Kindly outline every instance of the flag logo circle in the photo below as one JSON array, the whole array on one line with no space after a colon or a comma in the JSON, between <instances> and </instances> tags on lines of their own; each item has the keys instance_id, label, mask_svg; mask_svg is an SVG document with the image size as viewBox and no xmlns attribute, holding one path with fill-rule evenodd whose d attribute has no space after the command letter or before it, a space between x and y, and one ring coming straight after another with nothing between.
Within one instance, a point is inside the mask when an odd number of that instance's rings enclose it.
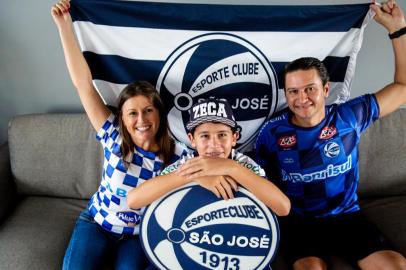
<instances>
[{"instance_id":1,"label":"flag logo circle","mask_svg":"<svg viewBox=\"0 0 406 270\"><path fill-rule=\"evenodd\" d=\"M236 193L234 199L226 201L218 198L209 191L196 184L190 184L172 191L153 203L146 209L141 223L140 236L144 250L152 263L160 269L225 269L229 270L238 269L256 269L261 270L267 267L274 257L279 243L279 227L274 214L260 201L253 195L245 189L240 187Z\"/></svg>"},{"instance_id":2,"label":"flag logo circle","mask_svg":"<svg viewBox=\"0 0 406 270\"><path fill-rule=\"evenodd\" d=\"M171 132L175 139L184 142L189 142L185 127L189 117L189 110L193 104L202 99L209 98L225 99L230 103L239 126L243 127L240 139L236 147L239 151L249 151L261 126L265 123L276 110L278 99L278 89L276 72L266 56L254 45L241 37L227 33L210 33L195 37L185 42L173 51L166 61L160 73L156 86L167 107L167 113Z\"/></svg>"}]
</instances>

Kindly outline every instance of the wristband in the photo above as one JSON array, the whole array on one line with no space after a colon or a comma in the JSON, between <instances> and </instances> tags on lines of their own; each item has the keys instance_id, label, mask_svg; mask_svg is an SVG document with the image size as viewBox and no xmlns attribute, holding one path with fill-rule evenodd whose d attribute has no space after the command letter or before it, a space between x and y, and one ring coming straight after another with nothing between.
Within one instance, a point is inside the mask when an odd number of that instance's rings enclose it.
<instances>
[{"instance_id":1,"label":"wristband","mask_svg":"<svg viewBox=\"0 0 406 270\"><path fill-rule=\"evenodd\" d=\"M406 27L405 27L401 28L401 29L394 32L390 34L388 34L388 35L390 39L394 39L399 37L405 34L406 34Z\"/></svg>"}]
</instances>

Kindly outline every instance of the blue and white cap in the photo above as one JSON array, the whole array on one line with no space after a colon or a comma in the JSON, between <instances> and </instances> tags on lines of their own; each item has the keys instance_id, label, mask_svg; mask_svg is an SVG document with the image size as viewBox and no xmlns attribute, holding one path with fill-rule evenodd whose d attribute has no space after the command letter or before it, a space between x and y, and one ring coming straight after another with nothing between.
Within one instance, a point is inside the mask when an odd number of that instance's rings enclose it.
<instances>
[{"instance_id":1,"label":"blue and white cap","mask_svg":"<svg viewBox=\"0 0 406 270\"><path fill-rule=\"evenodd\" d=\"M240 131L240 127L238 126L233 113L231 107L227 101L210 98L211 99L205 99L199 102L194 104L191 108L189 112L190 116L189 120L185 128L190 132L195 128L200 125L204 123L211 122L216 122L224 124L229 126L233 129Z\"/></svg>"}]
</instances>

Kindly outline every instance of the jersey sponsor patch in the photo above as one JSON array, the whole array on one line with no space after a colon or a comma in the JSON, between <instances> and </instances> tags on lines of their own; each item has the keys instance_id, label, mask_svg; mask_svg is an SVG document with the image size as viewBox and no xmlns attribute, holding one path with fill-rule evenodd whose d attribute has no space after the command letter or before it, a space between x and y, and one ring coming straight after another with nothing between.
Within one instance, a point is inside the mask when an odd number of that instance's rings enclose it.
<instances>
[{"instance_id":1,"label":"jersey sponsor patch","mask_svg":"<svg viewBox=\"0 0 406 270\"><path fill-rule=\"evenodd\" d=\"M292 158L284 158L283 161L284 164L292 164L296 161Z\"/></svg>"},{"instance_id":2,"label":"jersey sponsor patch","mask_svg":"<svg viewBox=\"0 0 406 270\"><path fill-rule=\"evenodd\" d=\"M321 139L326 140L332 138L336 133L337 135L337 131L335 126L325 126L321 131L320 136L319 134L319 139Z\"/></svg>"},{"instance_id":3,"label":"jersey sponsor patch","mask_svg":"<svg viewBox=\"0 0 406 270\"><path fill-rule=\"evenodd\" d=\"M131 225L134 226L140 222L140 216L137 214L133 212L117 212L116 215L120 220L131 226Z\"/></svg>"},{"instance_id":4,"label":"jersey sponsor patch","mask_svg":"<svg viewBox=\"0 0 406 270\"><path fill-rule=\"evenodd\" d=\"M326 168L322 170L313 172L311 173L303 174L299 172L288 172L283 169L281 169L282 180L294 183L303 182L324 181L328 178L335 177L339 175L344 174L352 168L352 159L349 155L347 161L341 164L334 165L329 163Z\"/></svg>"},{"instance_id":5,"label":"jersey sponsor patch","mask_svg":"<svg viewBox=\"0 0 406 270\"><path fill-rule=\"evenodd\" d=\"M330 158L332 158L338 156L340 153L340 146L335 142L330 142L326 144L323 149L324 155Z\"/></svg>"},{"instance_id":6,"label":"jersey sponsor patch","mask_svg":"<svg viewBox=\"0 0 406 270\"><path fill-rule=\"evenodd\" d=\"M151 262L160 269L226 269L230 270L245 269L264 269L269 265L277 250L279 239L279 228L274 214L261 202L248 191L240 187L239 191L235 193L235 199L227 200L218 199L214 194L198 185L191 184L171 192L148 207L145 212L142 220L140 234L144 250Z\"/></svg>"},{"instance_id":7,"label":"jersey sponsor patch","mask_svg":"<svg viewBox=\"0 0 406 270\"><path fill-rule=\"evenodd\" d=\"M278 140L278 145L283 148L290 148L294 146L297 142L296 135L294 134L295 135L291 135L280 137Z\"/></svg>"}]
</instances>

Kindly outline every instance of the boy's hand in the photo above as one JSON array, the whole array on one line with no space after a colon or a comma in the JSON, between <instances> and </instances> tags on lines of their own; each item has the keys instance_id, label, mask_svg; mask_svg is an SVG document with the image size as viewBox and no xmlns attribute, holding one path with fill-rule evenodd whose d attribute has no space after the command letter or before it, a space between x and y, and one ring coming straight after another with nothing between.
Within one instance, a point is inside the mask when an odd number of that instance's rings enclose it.
<instances>
[{"instance_id":1,"label":"boy's hand","mask_svg":"<svg viewBox=\"0 0 406 270\"><path fill-rule=\"evenodd\" d=\"M221 197L225 200L231 199L235 198L234 197L233 191L237 191L238 187L236 182L231 177L225 176L208 176L204 177L196 178L194 181L203 187L214 193L217 197L217 198L221 198Z\"/></svg>"},{"instance_id":2,"label":"boy's hand","mask_svg":"<svg viewBox=\"0 0 406 270\"><path fill-rule=\"evenodd\" d=\"M194 179L206 176L222 176L229 175L231 167L234 165L235 161L229 159L212 157L199 156L189 160L186 163L179 167L176 173L180 176L186 177L188 179Z\"/></svg>"}]
</instances>

